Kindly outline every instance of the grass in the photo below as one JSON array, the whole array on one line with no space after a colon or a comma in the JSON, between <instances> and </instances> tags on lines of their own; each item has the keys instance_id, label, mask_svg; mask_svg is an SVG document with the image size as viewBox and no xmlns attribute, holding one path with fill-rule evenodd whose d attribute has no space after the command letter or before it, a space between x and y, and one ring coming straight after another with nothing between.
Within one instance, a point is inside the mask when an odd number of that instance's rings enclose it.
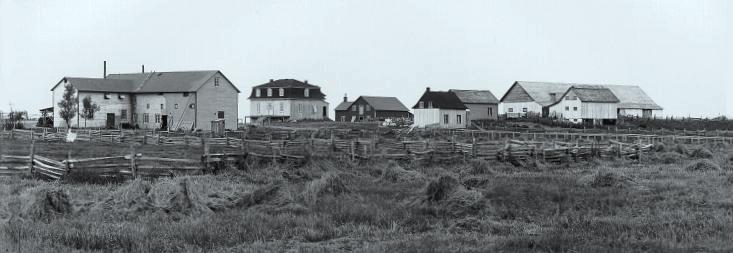
<instances>
[{"instance_id":1,"label":"grass","mask_svg":"<svg viewBox=\"0 0 733 253\"><path fill-rule=\"evenodd\" d=\"M640 163L625 160L593 161L536 168L522 168L495 162L473 161L431 165L377 161L358 163L334 160L313 160L302 167L260 164L243 170L226 170L216 175L187 176L168 179L82 183L83 179L58 183L6 177L0 179L0 250L19 252L113 251L134 252L278 252L290 250L310 252L494 252L620 252L637 251L658 252L733 251L733 172L728 147L682 147L684 154L676 151L677 146L668 145ZM77 153L100 152L77 149Z\"/></svg>"}]
</instances>

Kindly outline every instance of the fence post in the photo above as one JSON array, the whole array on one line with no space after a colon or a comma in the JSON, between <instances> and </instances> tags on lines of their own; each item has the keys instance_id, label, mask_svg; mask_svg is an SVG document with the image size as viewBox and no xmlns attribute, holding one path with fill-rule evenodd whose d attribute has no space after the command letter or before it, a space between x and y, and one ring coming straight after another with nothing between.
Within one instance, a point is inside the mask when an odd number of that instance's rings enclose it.
<instances>
[{"instance_id":1,"label":"fence post","mask_svg":"<svg viewBox=\"0 0 733 253\"><path fill-rule=\"evenodd\" d=\"M71 162L71 150L68 150L67 152L66 161L65 159L66 174L70 174L71 172L72 166L73 166Z\"/></svg>"},{"instance_id":2,"label":"fence post","mask_svg":"<svg viewBox=\"0 0 733 253\"><path fill-rule=\"evenodd\" d=\"M32 177L34 169L33 167L34 161L35 141L32 141L31 144L30 148L29 161L29 172Z\"/></svg>"},{"instance_id":3,"label":"fence post","mask_svg":"<svg viewBox=\"0 0 733 253\"><path fill-rule=\"evenodd\" d=\"M352 139L350 143L350 147L351 159L352 161L355 160L355 141L353 140Z\"/></svg>"},{"instance_id":4,"label":"fence post","mask_svg":"<svg viewBox=\"0 0 733 253\"><path fill-rule=\"evenodd\" d=\"M135 155L136 157L135 151L134 144L130 144L130 168L132 175L133 179L135 179L138 177L137 168L135 162Z\"/></svg>"},{"instance_id":5,"label":"fence post","mask_svg":"<svg viewBox=\"0 0 733 253\"><path fill-rule=\"evenodd\" d=\"M472 145L471 154L473 158L477 157L476 139L477 138L472 138Z\"/></svg>"},{"instance_id":6,"label":"fence post","mask_svg":"<svg viewBox=\"0 0 733 253\"><path fill-rule=\"evenodd\" d=\"M210 157L208 143L204 140L206 140L205 138L201 138L202 142L203 153L204 159L204 169L207 170L208 170Z\"/></svg>"}]
</instances>

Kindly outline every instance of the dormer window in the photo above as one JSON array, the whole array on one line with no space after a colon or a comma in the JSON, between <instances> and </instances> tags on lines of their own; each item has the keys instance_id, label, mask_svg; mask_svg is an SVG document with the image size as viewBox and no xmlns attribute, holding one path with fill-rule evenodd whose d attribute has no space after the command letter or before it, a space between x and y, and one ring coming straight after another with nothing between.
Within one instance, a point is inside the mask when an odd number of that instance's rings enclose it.
<instances>
[{"instance_id":1,"label":"dormer window","mask_svg":"<svg viewBox=\"0 0 733 253\"><path fill-rule=\"evenodd\" d=\"M110 99L111 95L110 93L104 93L104 99Z\"/></svg>"},{"instance_id":2,"label":"dormer window","mask_svg":"<svg viewBox=\"0 0 733 253\"><path fill-rule=\"evenodd\" d=\"M428 108L433 108L433 104L432 101L428 101Z\"/></svg>"},{"instance_id":3,"label":"dormer window","mask_svg":"<svg viewBox=\"0 0 733 253\"><path fill-rule=\"evenodd\" d=\"M310 93L309 95L310 92L308 91L311 90L307 88L305 89L304 90L304 97L309 97Z\"/></svg>"},{"instance_id":4,"label":"dormer window","mask_svg":"<svg viewBox=\"0 0 733 253\"><path fill-rule=\"evenodd\" d=\"M255 90L255 95L256 97L260 97L261 95L261 91L259 88Z\"/></svg>"},{"instance_id":5,"label":"dormer window","mask_svg":"<svg viewBox=\"0 0 733 253\"><path fill-rule=\"evenodd\" d=\"M424 109L424 101L419 101L418 108L422 109L423 107Z\"/></svg>"},{"instance_id":6,"label":"dormer window","mask_svg":"<svg viewBox=\"0 0 733 253\"><path fill-rule=\"evenodd\" d=\"M267 91L267 96L270 97L272 96L272 88L268 88Z\"/></svg>"},{"instance_id":7,"label":"dormer window","mask_svg":"<svg viewBox=\"0 0 733 253\"><path fill-rule=\"evenodd\" d=\"M124 99L125 97L125 95L123 94L118 94L118 98L120 99Z\"/></svg>"},{"instance_id":8,"label":"dormer window","mask_svg":"<svg viewBox=\"0 0 733 253\"><path fill-rule=\"evenodd\" d=\"M279 95L280 97L284 96L284 92L285 92L284 88L279 88Z\"/></svg>"}]
</instances>

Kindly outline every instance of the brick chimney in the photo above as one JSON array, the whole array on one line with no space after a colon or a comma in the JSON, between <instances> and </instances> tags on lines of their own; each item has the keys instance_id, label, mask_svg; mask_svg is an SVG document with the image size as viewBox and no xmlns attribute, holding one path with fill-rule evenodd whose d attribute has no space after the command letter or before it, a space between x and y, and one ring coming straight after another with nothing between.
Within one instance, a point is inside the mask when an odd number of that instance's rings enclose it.
<instances>
[{"instance_id":1,"label":"brick chimney","mask_svg":"<svg viewBox=\"0 0 733 253\"><path fill-rule=\"evenodd\" d=\"M106 59L103 63L103 78L106 78Z\"/></svg>"},{"instance_id":2,"label":"brick chimney","mask_svg":"<svg viewBox=\"0 0 733 253\"><path fill-rule=\"evenodd\" d=\"M430 87L426 87L426 92L430 92L430 90L431 92Z\"/></svg>"},{"instance_id":3,"label":"brick chimney","mask_svg":"<svg viewBox=\"0 0 733 253\"><path fill-rule=\"evenodd\" d=\"M308 84L308 80L304 80L304 83L307 84Z\"/></svg>"},{"instance_id":4,"label":"brick chimney","mask_svg":"<svg viewBox=\"0 0 733 253\"><path fill-rule=\"evenodd\" d=\"M142 73L145 73L145 68L143 63L142 67L142 71L141 69Z\"/></svg>"},{"instance_id":5,"label":"brick chimney","mask_svg":"<svg viewBox=\"0 0 733 253\"><path fill-rule=\"evenodd\" d=\"M346 93L345 93L343 98L343 102L348 102L348 98Z\"/></svg>"},{"instance_id":6,"label":"brick chimney","mask_svg":"<svg viewBox=\"0 0 733 253\"><path fill-rule=\"evenodd\" d=\"M270 83L274 82L274 79L270 79L269 81Z\"/></svg>"}]
</instances>

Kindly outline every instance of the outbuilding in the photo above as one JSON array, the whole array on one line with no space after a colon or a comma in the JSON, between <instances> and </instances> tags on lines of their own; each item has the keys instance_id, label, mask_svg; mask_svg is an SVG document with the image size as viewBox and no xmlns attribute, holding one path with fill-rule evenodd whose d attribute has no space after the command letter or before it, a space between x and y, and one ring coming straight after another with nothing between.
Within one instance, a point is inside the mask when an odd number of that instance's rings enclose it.
<instances>
[{"instance_id":1,"label":"outbuilding","mask_svg":"<svg viewBox=\"0 0 733 253\"><path fill-rule=\"evenodd\" d=\"M431 91L428 87L417 103L413 106L414 114L414 125L418 127L451 128L465 128L467 125L467 108L455 93L451 91Z\"/></svg>"}]
</instances>

